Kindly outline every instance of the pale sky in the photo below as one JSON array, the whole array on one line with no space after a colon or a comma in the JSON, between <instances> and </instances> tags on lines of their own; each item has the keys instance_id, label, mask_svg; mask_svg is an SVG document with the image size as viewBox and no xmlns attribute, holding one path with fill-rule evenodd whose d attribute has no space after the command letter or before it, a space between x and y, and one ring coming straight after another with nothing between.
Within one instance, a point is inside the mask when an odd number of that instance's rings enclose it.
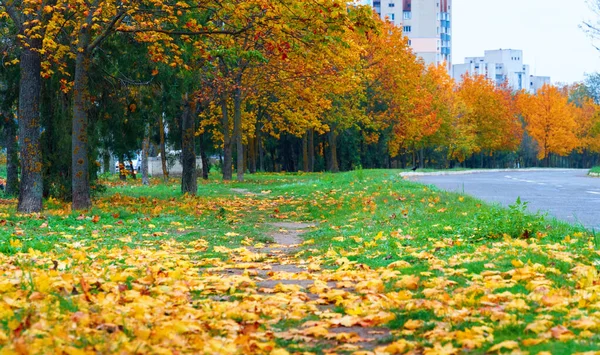
<instances>
[{"instance_id":1,"label":"pale sky","mask_svg":"<svg viewBox=\"0 0 600 355\"><path fill-rule=\"evenodd\" d=\"M594 15L590 10L585 0L453 0L452 9L453 22L452 26L453 36L453 64L463 63L466 56L482 56L485 49L523 49L524 64L530 64L530 75L551 76L552 82L569 83L582 80L585 73L600 72L600 52L593 47L591 39L578 27L583 20L594 19Z\"/></svg>"}]
</instances>

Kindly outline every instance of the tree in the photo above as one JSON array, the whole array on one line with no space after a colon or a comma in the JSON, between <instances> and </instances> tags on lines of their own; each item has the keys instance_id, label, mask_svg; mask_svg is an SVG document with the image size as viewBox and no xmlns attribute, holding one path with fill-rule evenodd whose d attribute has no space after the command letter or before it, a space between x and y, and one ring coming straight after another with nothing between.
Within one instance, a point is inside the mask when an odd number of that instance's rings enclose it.
<instances>
[{"instance_id":1,"label":"tree","mask_svg":"<svg viewBox=\"0 0 600 355\"><path fill-rule=\"evenodd\" d=\"M579 26L594 42L600 39L600 0L587 0L588 5L591 13L595 15L596 19L586 20ZM600 46L593 44L596 49L600 50Z\"/></svg>"},{"instance_id":2,"label":"tree","mask_svg":"<svg viewBox=\"0 0 600 355\"><path fill-rule=\"evenodd\" d=\"M49 20L42 3L29 1L17 2L2 0L0 4L0 18L10 17L18 33L18 44L20 52L19 66L20 70L19 99L18 117L19 123L19 145L21 161L21 175L19 191L19 200L17 210L24 213L40 212L42 208L43 187L42 170L42 160L40 140L41 133L40 116L40 108L42 83L41 79L43 40Z\"/></svg>"},{"instance_id":3,"label":"tree","mask_svg":"<svg viewBox=\"0 0 600 355\"><path fill-rule=\"evenodd\" d=\"M591 74L587 74L584 81L584 86L587 93L586 95L591 97L596 104L600 104L600 73L593 73Z\"/></svg>"},{"instance_id":4,"label":"tree","mask_svg":"<svg viewBox=\"0 0 600 355\"><path fill-rule=\"evenodd\" d=\"M534 95L524 93L520 93L517 100L519 110L525 119L527 133L538 143L538 159L545 161L548 167L550 154L557 154L563 156L567 155L578 146L579 142L576 134L577 130L577 124L575 120L574 106L568 102L568 97L564 95L555 86L545 85Z\"/></svg>"},{"instance_id":5,"label":"tree","mask_svg":"<svg viewBox=\"0 0 600 355\"><path fill-rule=\"evenodd\" d=\"M452 154L461 161L473 154L480 152L490 154L498 151L507 150L513 151L518 148L522 134L521 125L518 119L510 89L505 85L497 87L493 82L482 76L465 75L457 90L457 97L458 103L455 125L456 130L453 141L453 149Z\"/></svg>"},{"instance_id":6,"label":"tree","mask_svg":"<svg viewBox=\"0 0 600 355\"><path fill-rule=\"evenodd\" d=\"M396 157L413 142L418 139L416 131L425 118L416 109L416 104L415 100L424 68L423 63L417 60L408 43L408 39L402 34L401 29L388 22L380 22L377 31L369 32L362 40L365 50L362 60L364 64L364 84L367 97L365 108L369 123L365 127L373 132L382 131L389 131L389 137L387 137L388 150L391 157ZM376 142L379 138L379 134L373 133L369 141Z\"/></svg>"},{"instance_id":7,"label":"tree","mask_svg":"<svg viewBox=\"0 0 600 355\"><path fill-rule=\"evenodd\" d=\"M7 174L5 188L5 195L10 196L14 196L18 195L19 186L18 173L18 150L17 131L18 127L15 115L16 108L18 104L19 82L19 77L18 68L10 63L9 59L5 57L5 61L0 64L0 127L3 128L4 147L6 148L6 168ZM15 50L15 42L8 36L0 45L0 51L7 53L12 50ZM0 20L0 31L6 33L10 33L12 29L7 24Z\"/></svg>"},{"instance_id":8,"label":"tree","mask_svg":"<svg viewBox=\"0 0 600 355\"><path fill-rule=\"evenodd\" d=\"M577 126L576 133L579 140L579 149L583 154L583 160L587 158L588 152L600 153L600 108L594 100L594 91L586 84L579 83L565 88L565 94L569 96L569 100L574 106L574 115Z\"/></svg>"}]
</instances>

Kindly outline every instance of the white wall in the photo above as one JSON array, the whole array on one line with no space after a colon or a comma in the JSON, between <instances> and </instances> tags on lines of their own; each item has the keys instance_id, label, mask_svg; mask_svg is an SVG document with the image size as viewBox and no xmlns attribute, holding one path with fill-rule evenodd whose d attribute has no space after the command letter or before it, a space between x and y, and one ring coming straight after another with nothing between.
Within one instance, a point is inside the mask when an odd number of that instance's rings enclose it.
<instances>
[{"instance_id":1,"label":"white wall","mask_svg":"<svg viewBox=\"0 0 600 355\"><path fill-rule=\"evenodd\" d=\"M535 76L531 75L529 78L529 88L530 92L535 93L545 85L550 85L551 83L551 77L541 76Z\"/></svg>"},{"instance_id":2,"label":"white wall","mask_svg":"<svg viewBox=\"0 0 600 355\"><path fill-rule=\"evenodd\" d=\"M150 176L163 176L161 157L148 157L148 172ZM180 159L176 159L174 165L168 168L169 174L171 176L180 176L182 173L182 166L179 160ZM196 157L196 168L199 172L202 168L202 161L200 157Z\"/></svg>"}]
</instances>

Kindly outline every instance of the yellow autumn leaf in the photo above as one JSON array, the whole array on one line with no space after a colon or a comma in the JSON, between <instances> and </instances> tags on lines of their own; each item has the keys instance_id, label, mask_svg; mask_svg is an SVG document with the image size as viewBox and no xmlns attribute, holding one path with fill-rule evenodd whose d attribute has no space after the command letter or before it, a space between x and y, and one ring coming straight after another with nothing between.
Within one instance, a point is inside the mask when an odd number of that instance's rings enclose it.
<instances>
[{"instance_id":1,"label":"yellow autumn leaf","mask_svg":"<svg viewBox=\"0 0 600 355\"><path fill-rule=\"evenodd\" d=\"M17 239L11 239L9 242L10 246L14 248L19 248L23 246L22 241Z\"/></svg>"},{"instance_id":2,"label":"yellow autumn leaf","mask_svg":"<svg viewBox=\"0 0 600 355\"><path fill-rule=\"evenodd\" d=\"M433 348L426 348L423 352L424 355L453 355L458 353L460 349L455 348L452 344L453 343L448 343L443 346L439 343L435 343Z\"/></svg>"},{"instance_id":3,"label":"yellow autumn leaf","mask_svg":"<svg viewBox=\"0 0 600 355\"><path fill-rule=\"evenodd\" d=\"M537 334L547 331L553 324L551 321L542 319L543 320L537 320L529 324L525 327L525 331L531 331Z\"/></svg>"},{"instance_id":4,"label":"yellow autumn leaf","mask_svg":"<svg viewBox=\"0 0 600 355\"><path fill-rule=\"evenodd\" d=\"M400 280L395 283L395 287L407 289L412 290L414 290L418 289L419 285L420 278L418 276L410 275L404 275Z\"/></svg>"},{"instance_id":5,"label":"yellow autumn leaf","mask_svg":"<svg viewBox=\"0 0 600 355\"><path fill-rule=\"evenodd\" d=\"M488 352L492 352L504 350L514 350L519 348L519 346L518 342L510 340L507 340L495 345L488 349Z\"/></svg>"},{"instance_id":6,"label":"yellow autumn leaf","mask_svg":"<svg viewBox=\"0 0 600 355\"><path fill-rule=\"evenodd\" d=\"M520 268L524 266L524 264L521 260L515 259L514 258L511 262L512 265L516 268Z\"/></svg>"},{"instance_id":7,"label":"yellow autumn leaf","mask_svg":"<svg viewBox=\"0 0 600 355\"><path fill-rule=\"evenodd\" d=\"M529 338L524 340L523 339L522 344L525 346L533 346L538 345L547 341L547 339L541 338Z\"/></svg>"},{"instance_id":8,"label":"yellow autumn leaf","mask_svg":"<svg viewBox=\"0 0 600 355\"><path fill-rule=\"evenodd\" d=\"M328 329L326 327L322 326L315 326L303 330L302 333L305 335L316 337L325 337L330 334L329 333Z\"/></svg>"},{"instance_id":9,"label":"yellow autumn leaf","mask_svg":"<svg viewBox=\"0 0 600 355\"><path fill-rule=\"evenodd\" d=\"M404 324L404 328L410 330L415 330L420 328L423 327L424 323L422 320L414 320L410 319Z\"/></svg>"}]
</instances>

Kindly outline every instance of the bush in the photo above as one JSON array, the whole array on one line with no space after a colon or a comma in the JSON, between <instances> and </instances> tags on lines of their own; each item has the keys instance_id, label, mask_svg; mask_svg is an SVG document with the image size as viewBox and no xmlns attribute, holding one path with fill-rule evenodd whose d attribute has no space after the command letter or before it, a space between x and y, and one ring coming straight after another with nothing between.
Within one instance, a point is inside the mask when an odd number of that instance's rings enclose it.
<instances>
[{"instance_id":1,"label":"bush","mask_svg":"<svg viewBox=\"0 0 600 355\"><path fill-rule=\"evenodd\" d=\"M508 210L498 207L484 210L476 216L476 222L478 233L473 237L478 238L497 238L508 235L514 238L528 238L545 229L545 225L544 220L547 215L538 213L532 214L527 211L527 202L523 202L519 197L516 202L509 206Z\"/></svg>"}]
</instances>

